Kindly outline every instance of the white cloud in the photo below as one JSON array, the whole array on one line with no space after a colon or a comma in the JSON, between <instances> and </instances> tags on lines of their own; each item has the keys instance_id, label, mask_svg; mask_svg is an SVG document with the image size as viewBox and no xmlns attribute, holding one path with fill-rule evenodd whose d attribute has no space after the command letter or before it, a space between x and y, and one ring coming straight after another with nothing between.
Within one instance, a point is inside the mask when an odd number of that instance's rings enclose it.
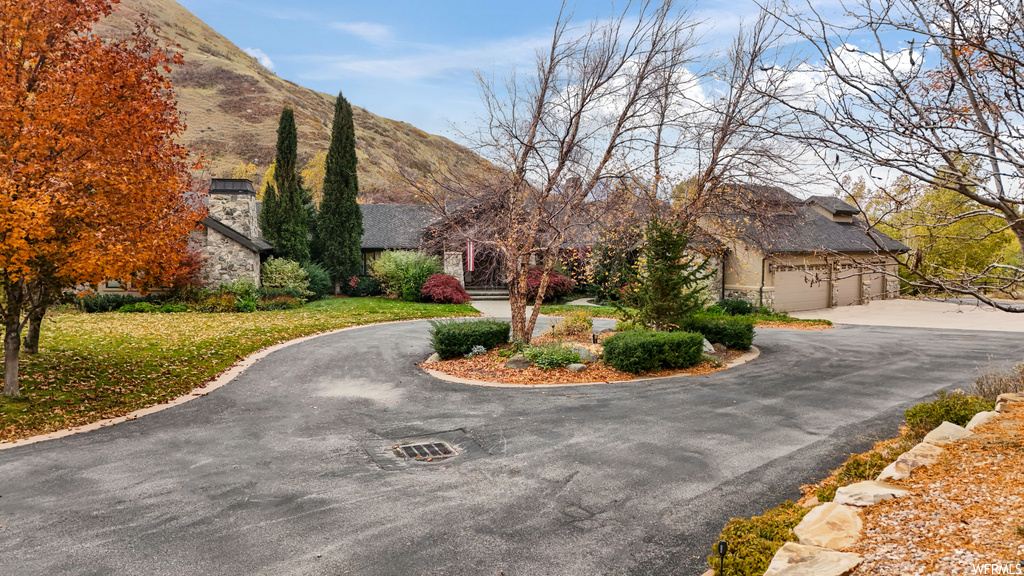
<instances>
[{"instance_id":1,"label":"white cloud","mask_svg":"<svg viewBox=\"0 0 1024 576\"><path fill-rule=\"evenodd\" d=\"M385 25L367 22L336 22L329 25L334 29L356 36L370 43L379 43L389 41L393 36L391 28Z\"/></svg>"},{"instance_id":2,"label":"white cloud","mask_svg":"<svg viewBox=\"0 0 1024 576\"><path fill-rule=\"evenodd\" d=\"M268 69L273 70L274 64L267 54L265 54L262 50L255 48L245 48L244 52L259 61L262 65Z\"/></svg>"}]
</instances>

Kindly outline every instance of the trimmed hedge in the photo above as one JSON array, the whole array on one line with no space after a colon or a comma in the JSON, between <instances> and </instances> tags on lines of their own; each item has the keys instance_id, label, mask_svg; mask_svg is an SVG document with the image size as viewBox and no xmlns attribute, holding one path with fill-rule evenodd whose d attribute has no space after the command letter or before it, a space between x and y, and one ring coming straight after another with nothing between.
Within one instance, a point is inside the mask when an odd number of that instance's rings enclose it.
<instances>
[{"instance_id":1,"label":"trimmed hedge","mask_svg":"<svg viewBox=\"0 0 1024 576\"><path fill-rule=\"evenodd\" d=\"M722 344L730 348L745 350L749 350L752 345L756 320L750 317L708 313L696 313L684 320L681 329L702 334L709 342Z\"/></svg>"},{"instance_id":2,"label":"trimmed hedge","mask_svg":"<svg viewBox=\"0 0 1024 576\"><path fill-rule=\"evenodd\" d=\"M98 313L118 311L123 307L129 305L146 302L152 303L156 298L152 296L135 296L127 294L106 294L102 295L87 296L79 298L77 302L86 313Z\"/></svg>"},{"instance_id":3,"label":"trimmed hedge","mask_svg":"<svg viewBox=\"0 0 1024 576\"><path fill-rule=\"evenodd\" d=\"M703 351L703 336L697 333L685 332L655 332L644 330L634 330L620 333L608 338L604 342L604 361L615 368L623 371L637 374L665 368L685 368L695 365L701 360Z\"/></svg>"},{"instance_id":4,"label":"trimmed hedge","mask_svg":"<svg viewBox=\"0 0 1024 576\"><path fill-rule=\"evenodd\" d=\"M448 359L465 356L471 352L474 346L482 346L489 350L501 344L509 343L510 333L510 323L491 320L479 321L431 321L432 328L430 332L431 344L435 352L443 359Z\"/></svg>"}]
</instances>

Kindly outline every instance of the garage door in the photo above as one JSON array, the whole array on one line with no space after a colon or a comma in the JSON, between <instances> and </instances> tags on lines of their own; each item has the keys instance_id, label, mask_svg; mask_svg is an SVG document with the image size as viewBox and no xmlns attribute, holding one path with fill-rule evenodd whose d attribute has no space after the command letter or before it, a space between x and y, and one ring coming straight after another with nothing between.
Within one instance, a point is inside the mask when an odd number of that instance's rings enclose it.
<instances>
[{"instance_id":1,"label":"garage door","mask_svg":"<svg viewBox=\"0 0 1024 576\"><path fill-rule=\"evenodd\" d=\"M776 285L774 307L776 311L784 312L827 308L829 304L829 297L830 291L828 277L828 270L780 270L775 272L775 281Z\"/></svg>"},{"instance_id":2,"label":"garage door","mask_svg":"<svg viewBox=\"0 0 1024 576\"><path fill-rule=\"evenodd\" d=\"M838 306L847 306L860 303L861 281L861 272L859 268L847 268L839 271L836 283L838 290L836 304Z\"/></svg>"},{"instance_id":3,"label":"garage door","mask_svg":"<svg viewBox=\"0 0 1024 576\"><path fill-rule=\"evenodd\" d=\"M880 273L871 273L870 280L871 278L869 293L866 297L868 299L881 299L884 297L885 285L885 276Z\"/></svg>"}]
</instances>

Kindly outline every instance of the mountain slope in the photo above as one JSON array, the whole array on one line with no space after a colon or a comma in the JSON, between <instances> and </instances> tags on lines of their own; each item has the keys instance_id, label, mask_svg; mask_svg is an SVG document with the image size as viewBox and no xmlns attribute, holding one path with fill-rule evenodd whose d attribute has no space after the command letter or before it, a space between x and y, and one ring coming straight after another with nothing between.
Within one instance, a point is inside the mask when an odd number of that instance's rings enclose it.
<instances>
[{"instance_id":1,"label":"mountain slope","mask_svg":"<svg viewBox=\"0 0 1024 576\"><path fill-rule=\"evenodd\" d=\"M278 77L174 0L123 0L117 11L98 25L95 31L103 37L121 38L132 32L141 12L156 28L161 42L176 47L185 57L185 65L174 70L171 75L176 91L179 110L189 127L181 142L203 155L206 172L212 177L229 177L237 169L251 163L257 167L256 183L273 160L278 116L285 103L294 107L299 136L300 166L329 145L334 96L313 91ZM410 201L411 193L396 176L394 150L408 151L408 165L422 169L438 161L483 167L487 164L472 152L445 138L428 134L407 123L386 119L354 106L361 200Z\"/></svg>"}]
</instances>

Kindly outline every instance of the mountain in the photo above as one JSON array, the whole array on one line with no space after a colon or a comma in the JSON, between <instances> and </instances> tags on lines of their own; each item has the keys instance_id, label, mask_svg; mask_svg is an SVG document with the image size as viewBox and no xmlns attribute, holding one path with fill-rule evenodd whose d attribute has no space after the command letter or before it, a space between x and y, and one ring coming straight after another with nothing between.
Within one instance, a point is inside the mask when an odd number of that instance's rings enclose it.
<instances>
[{"instance_id":1,"label":"mountain","mask_svg":"<svg viewBox=\"0 0 1024 576\"><path fill-rule=\"evenodd\" d=\"M256 174L249 174L258 184L274 157L277 123L282 107L287 104L294 108L299 139L299 166L328 148L335 95L320 93L280 78L174 0L122 0L118 9L96 26L95 32L104 38L124 38L133 31L141 13L157 28L156 35L162 44L183 54L186 63L171 72L180 111L188 126L181 143L202 154L207 176L228 177L250 162L256 166ZM485 168L489 165L473 152L443 137L428 134L407 123L381 117L353 105L356 136L361 200L400 202L412 200L411 190L399 180L395 165L395 150L407 150L406 166L418 173L439 161Z\"/></svg>"}]
</instances>

